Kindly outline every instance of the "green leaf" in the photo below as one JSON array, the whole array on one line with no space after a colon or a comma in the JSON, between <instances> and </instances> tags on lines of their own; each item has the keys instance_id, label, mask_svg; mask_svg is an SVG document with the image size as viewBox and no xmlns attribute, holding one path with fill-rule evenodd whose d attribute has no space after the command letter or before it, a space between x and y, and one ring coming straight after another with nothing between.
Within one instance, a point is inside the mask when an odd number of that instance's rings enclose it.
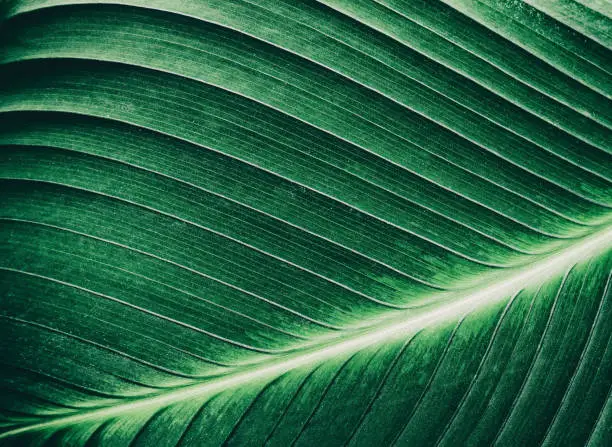
<instances>
[{"instance_id":1,"label":"green leaf","mask_svg":"<svg viewBox=\"0 0 612 447\"><path fill-rule=\"evenodd\" d=\"M610 6L604 2L484 0L194 0L175 2L164 0L11 0L0 5L0 185L1 238L0 441L2 445L524 445L610 445L612 370L612 212L612 59L610 51Z\"/></svg>"}]
</instances>

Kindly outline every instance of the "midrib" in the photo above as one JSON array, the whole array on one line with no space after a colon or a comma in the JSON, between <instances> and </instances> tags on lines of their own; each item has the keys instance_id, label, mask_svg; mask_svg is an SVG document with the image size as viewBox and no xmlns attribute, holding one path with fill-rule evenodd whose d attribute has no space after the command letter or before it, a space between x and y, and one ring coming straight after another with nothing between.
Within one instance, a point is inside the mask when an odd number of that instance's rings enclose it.
<instances>
[{"instance_id":1,"label":"midrib","mask_svg":"<svg viewBox=\"0 0 612 447\"><path fill-rule=\"evenodd\" d=\"M122 414L151 411L182 401L214 395L221 391L257 380L271 379L291 370L320 363L326 360L340 355L353 353L372 345L414 333L426 327L467 314L472 311L507 299L520 290L558 274L575 264L612 248L612 224L605 228L583 238L555 254L520 269L513 270L505 277L489 284L482 284L481 288L460 298L442 303L430 310L402 312L402 318L394 318L371 328L367 333L353 334L317 348L261 364L254 367L201 383L187 386L155 396L106 408L87 411L41 423L34 424L16 429L0 434L0 439L26 432L72 425L82 422L115 417Z\"/></svg>"}]
</instances>

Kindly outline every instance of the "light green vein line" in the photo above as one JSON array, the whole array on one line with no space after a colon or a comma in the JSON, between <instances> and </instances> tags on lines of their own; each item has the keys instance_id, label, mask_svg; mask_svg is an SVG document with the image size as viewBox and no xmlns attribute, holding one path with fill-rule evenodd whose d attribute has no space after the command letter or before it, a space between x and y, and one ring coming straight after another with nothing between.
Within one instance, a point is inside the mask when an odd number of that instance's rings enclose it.
<instances>
[{"instance_id":1,"label":"light green vein line","mask_svg":"<svg viewBox=\"0 0 612 447\"><path fill-rule=\"evenodd\" d=\"M111 407L79 414L8 431L0 435L0 439L35 430L56 427L62 427L86 421L115 417L122 414L158 408L189 399L211 396L223 390L240 386L255 380L275 377L296 368L318 364L323 361L340 355L353 353L380 342L396 339L409 335L425 327L456 318L479 308L494 304L506 299L517 291L554 274L560 273L579 262L612 247L612 228L607 228L591 236L543 261L532 264L492 283L475 292L444 304L432 310L404 314L402 318L390 320L375 329L305 352L227 376L153 397Z\"/></svg>"}]
</instances>

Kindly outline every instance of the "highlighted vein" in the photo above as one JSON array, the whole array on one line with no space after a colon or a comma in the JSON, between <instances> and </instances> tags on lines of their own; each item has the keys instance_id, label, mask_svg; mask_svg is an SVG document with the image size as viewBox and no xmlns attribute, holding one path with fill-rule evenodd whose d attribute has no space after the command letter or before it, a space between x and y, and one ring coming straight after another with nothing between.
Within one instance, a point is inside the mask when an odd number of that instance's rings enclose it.
<instances>
[{"instance_id":1,"label":"highlighted vein","mask_svg":"<svg viewBox=\"0 0 612 447\"><path fill-rule=\"evenodd\" d=\"M338 337L335 341L322 344L317 348L281 358L249 369L236 372L220 378L185 387L149 398L144 398L137 401L81 413L19 428L0 434L0 439L26 432L67 426L87 421L109 418L128 413L135 413L163 407L190 399L204 399L227 389L240 386L256 380L272 379L293 369L319 364L324 361L338 356L352 354L372 345L411 335L420 330L446 321L461 317L475 310L509 299L520 290L563 272L572 266L612 247L612 227L608 227L553 255L546 259L520 269L511 270L503 277L496 273L483 280L484 287L466 295L445 300L432 307L394 313L395 317L384 321L366 331L347 337Z\"/></svg>"}]
</instances>

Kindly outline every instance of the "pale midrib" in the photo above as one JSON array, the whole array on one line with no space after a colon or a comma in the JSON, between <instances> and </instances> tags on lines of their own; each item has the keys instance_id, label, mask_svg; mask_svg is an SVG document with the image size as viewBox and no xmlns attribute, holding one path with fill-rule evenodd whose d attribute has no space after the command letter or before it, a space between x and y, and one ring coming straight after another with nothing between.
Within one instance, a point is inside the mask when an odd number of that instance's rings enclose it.
<instances>
[{"instance_id":1,"label":"pale midrib","mask_svg":"<svg viewBox=\"0 0 612 447\"><path fill-rule=\"evenodd\" d=\"M535 284L562 272L573 265L607 250L612 247L612 226L609 226L546 258L519 270L514 270L504 277L484 284L481 289L461 298L447 301L433 309L419 312L413 311L403 318L389 320L365 333L345 338L310 351L263 364L245 371L234 373L218 379L195 385L188 386L160 395L110 407L85 412L23 427L0 434L0 439L26 432L67 426L91 420L106 419L123 414L158 409L181 401L209 396L227 389L245 384L252 381L270 379L297 368L318 364L334 357L356 352L374 344L391 340L414 333L424 328L465 315L473 311L508 299L522 289Z\"/></svg>"}]
</instances>

